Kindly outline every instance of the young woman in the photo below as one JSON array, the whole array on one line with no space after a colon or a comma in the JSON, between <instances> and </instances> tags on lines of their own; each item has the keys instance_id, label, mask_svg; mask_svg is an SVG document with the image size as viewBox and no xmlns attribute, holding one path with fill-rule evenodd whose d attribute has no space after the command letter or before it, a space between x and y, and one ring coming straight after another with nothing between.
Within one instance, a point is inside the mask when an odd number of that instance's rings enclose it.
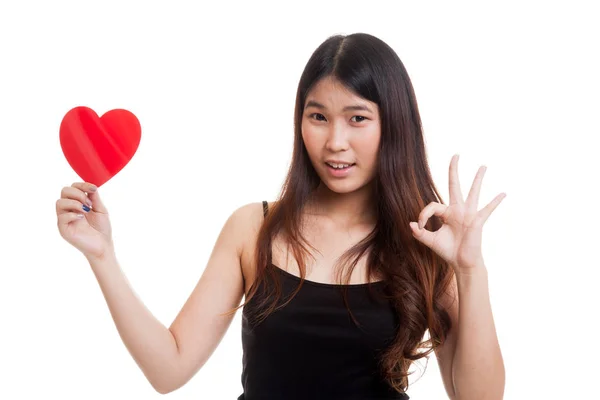
<instances>
[{"instance_id":1,"label":"young woman","mask_svg":"<svg viewBox=\"0 0 600 400\"><path fill-rule=\"evenodd\" d=\"M417 103L409 77L398 55L382 41L368 34L329 37L312 55L301 77L296 98L293 160L278 201L248 204L234 211L225 223L201 279L169 329L162 325L134 294L120 268L114 251L108 214L96 187L89 183L76 183L63 189L56 206L60 235L85 255L99 283L122 340L154 389L164 394L183 386L206 363L225 333L237 309L243 306L243 399L408 399L408 370L413 362L435 351L445 387L450 399L502 399L504 388L504 368L489 301L486 269L481 251L482 226L506 194L502 193L480 211L476 210L485 167L480 168L465 201L462 195L457 174L458 155L451 159L449 205L443 203L430 175ZM423 340L427 330L431 338Z\"/></svg>"}]
</instances>

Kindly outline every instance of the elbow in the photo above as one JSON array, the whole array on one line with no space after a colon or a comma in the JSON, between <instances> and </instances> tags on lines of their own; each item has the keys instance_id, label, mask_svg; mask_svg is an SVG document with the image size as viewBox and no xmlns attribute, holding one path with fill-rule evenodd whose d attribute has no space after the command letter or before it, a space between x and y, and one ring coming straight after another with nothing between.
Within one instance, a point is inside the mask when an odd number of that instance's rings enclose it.
<instances>
[{"instance_id":1,"label":"elbow","mask_svg":"<svg viewBox=\"0 0 600 400\"><path fill-rule=\"evenodd\" d=\"M170 385L163 383L154 382L150 382L154 390L160 394L164 395L168 394L177 390L181 386L174 385Z\"/></svg>"},{"instance_id":2,"label":"elbow","mask_svg":"<svg viewBox=\"0 0 600 400\"><path fill-rule=\"evenodd\" d=\"M186 378L180 374L166 374L164 373L159 376L153 379L148 379L149 382L154 390L160 394L166 395L177 390L183 386L188 382L190 377Z\"/></svg>"},{"instance_id":3,"label":"elbow","mask_svg":"<svg viewBox=\"0 0 600 400\"><path fill-rule=\"evenodd\" d=\"M183 365L180 359L179 359L161 363L161 368L145 374L152 387L157 393L165 395L177 390L186 384L191 379L194 374L192 370L189 366Z\"/></svg>"},{"instance_id":4,"label":"elbow","mask_svg":"<svg viewBox=\"0 0 600 400\"><path fill-rule=\"evenodd\" d=\"M175 391L180 388L183 384L179 378L175 375L163 373L156 377L151 377L147 376L148 381L152 387L157 393L165 395Z\"/></svg>"},{"instance_id":5,"label":"elbow","mask_svg":"<svg viewBox=\"0 0 600 400\"><path fill-rule=\"evenodd\" d=\"M154 390L160 394L165 395L170 393L174 391L176 389L174 388L163 384L153 383L155 382L150 382L150 383Z\"/></svg>"},{"instance_id":6,"label":"elbow","mask_svg":"<svg viewBox=\"0 0 600 400\"><path fill-rule=\"evenodd\" d=\"M177 390L187 382L187 379L184 379L180 365L176 362L163 362L160 369L151 371L144 371L144 374L152 387L157 393L165 395Z\"/></svg>"}]
</instances>

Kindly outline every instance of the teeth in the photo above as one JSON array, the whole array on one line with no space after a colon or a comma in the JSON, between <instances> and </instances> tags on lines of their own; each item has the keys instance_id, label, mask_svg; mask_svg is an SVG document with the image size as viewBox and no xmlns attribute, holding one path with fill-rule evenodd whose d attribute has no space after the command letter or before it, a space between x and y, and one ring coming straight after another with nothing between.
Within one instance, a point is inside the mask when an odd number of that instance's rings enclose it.
<instances>
[{"instance_id":1,"label":"teeth","mask_svg":"<svg viewBox=\"0 0 600 400\"><path fill-rule=\"evenodd\" d=\"M347 167L351 164L341 164L329 163L329 165L336 169L342 169Z\"/></svg>"}]
</instances>

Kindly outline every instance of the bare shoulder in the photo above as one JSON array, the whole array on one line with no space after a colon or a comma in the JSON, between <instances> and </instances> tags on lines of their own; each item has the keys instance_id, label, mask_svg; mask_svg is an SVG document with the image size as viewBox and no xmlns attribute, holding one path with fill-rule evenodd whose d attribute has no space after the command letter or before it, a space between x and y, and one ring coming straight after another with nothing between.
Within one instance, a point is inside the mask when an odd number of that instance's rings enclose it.
<instances>
[{"instance_id":1,"label":"bare shoulder","mask_svg":"<svg viewBox=\"0 0 600 400\"><path fill-rule=\"evenodd\" d=\"M244 279L244 293L247 294L249 289L255 278L255 258L258 233L264 221L264 217L263 202L257 202L249 203L239 208L232 214L231 218L235 220L235 225L240 227L240 260L242 272ZM269 202L268 207L270 208L273 203Z\"/></svg>"},{"instance_id":2,"label":"bare shoulder","mask_svg":"<svg viewBox=\"0 0 600 400\"><path fill-rule=\"evenodd\" d=\"M235 210L233 212L229 218L235 221L236 225L245 230L258 230L263 220L263 206L262 202L252 202L241 206Z\"/></svg>"},{"instance_id":3,"label":"bare shoulder","mask_svg":"<svg viewBox=\"0 0 600 400\"><path fill-rule=\"evenodd\" d=\"M256 237L264 219L263 214L263 207L262 202L252 202L239 207L229 216L227 223L237 238L236 242L239 248L239 254L241 255L256 243Z\"/></svg>"}]
</instances>

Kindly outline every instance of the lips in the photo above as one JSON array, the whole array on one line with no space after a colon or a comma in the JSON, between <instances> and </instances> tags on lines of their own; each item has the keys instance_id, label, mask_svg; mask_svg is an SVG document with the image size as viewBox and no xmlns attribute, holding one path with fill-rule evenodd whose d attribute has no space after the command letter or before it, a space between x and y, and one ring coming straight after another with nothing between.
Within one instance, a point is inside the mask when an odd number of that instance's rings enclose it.
<instances>
[{"instance_id":1,"label":"lips","mask_svg":"<svg viewBox=\"0 0 600 400\"><path fill-rule=\"evenodd\" d=\"M326 162L327 165L335 169L344 169L349 167L355 165L355 163L335 162Z\"/></svg>"}]
</instances>

